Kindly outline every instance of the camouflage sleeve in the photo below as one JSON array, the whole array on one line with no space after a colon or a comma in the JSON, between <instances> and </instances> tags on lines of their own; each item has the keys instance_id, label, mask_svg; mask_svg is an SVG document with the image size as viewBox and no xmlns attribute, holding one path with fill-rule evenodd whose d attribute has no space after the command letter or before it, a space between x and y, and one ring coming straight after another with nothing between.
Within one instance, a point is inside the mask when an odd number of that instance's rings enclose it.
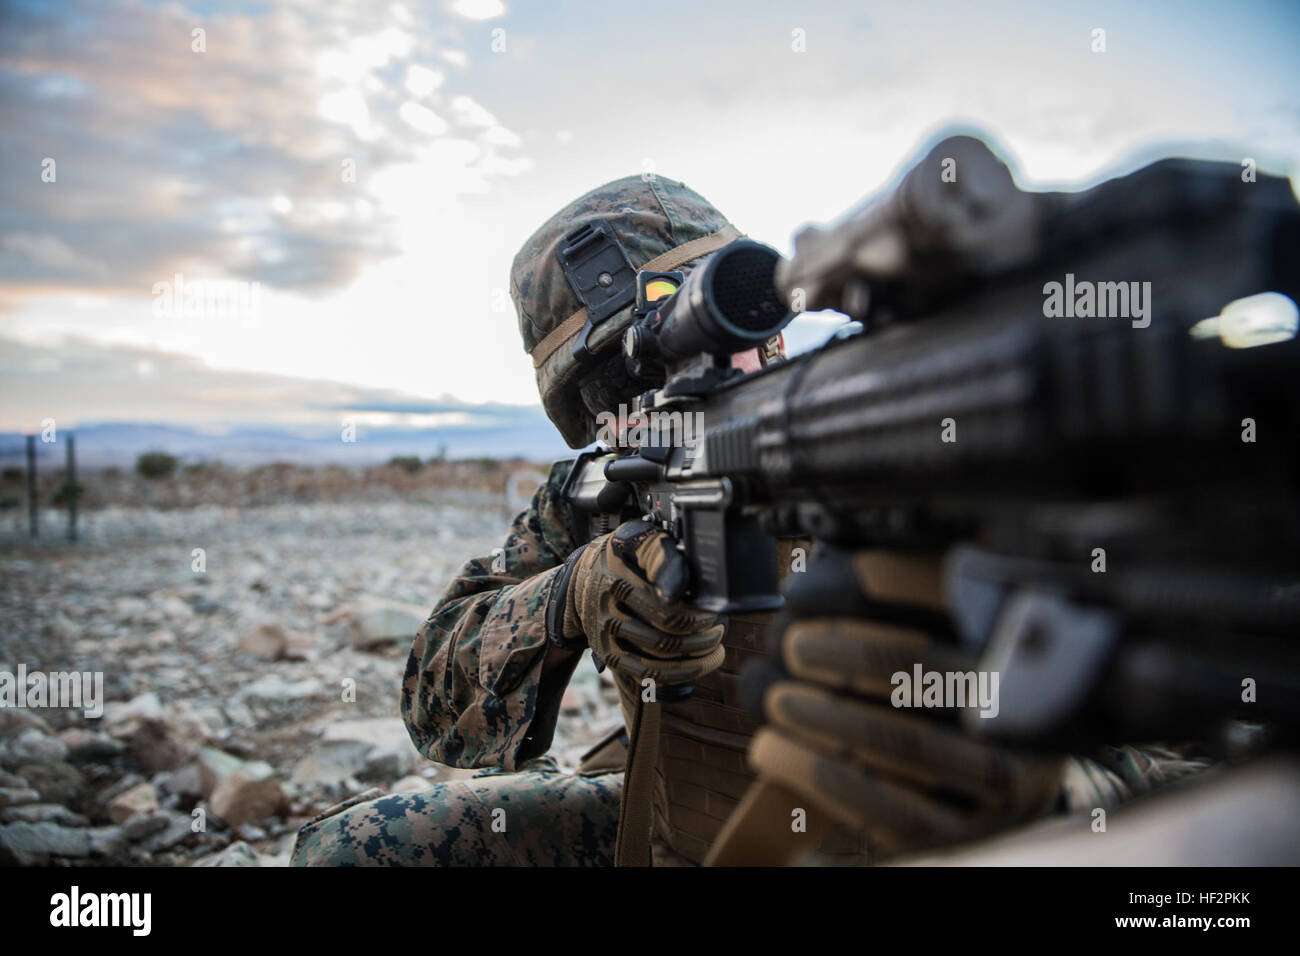
<instances>
[{"instance_id":1,"label":"camouflage sleeve","mask_svg":"<svg viewBox=\"0 0 1300 956\"><path fill-rule=\"evenodd\" d=\"M468 561L443 595L413 641L401 693L401 712L414 745L431 759L459 767L500 767L513 771L519 763L550 748L561 695L579 657L542 677L542 667L548 648L544 621L547 598L560 566L576 546L559 494L571 462L557 462L525 511L516 517L502 550Z\"/></svg>"}]
</instances>

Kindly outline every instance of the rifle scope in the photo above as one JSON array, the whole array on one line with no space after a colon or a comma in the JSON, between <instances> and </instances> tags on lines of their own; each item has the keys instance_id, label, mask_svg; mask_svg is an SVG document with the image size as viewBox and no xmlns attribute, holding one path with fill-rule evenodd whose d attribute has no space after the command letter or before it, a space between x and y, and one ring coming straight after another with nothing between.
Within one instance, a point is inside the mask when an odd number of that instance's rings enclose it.
<instances>
[{"instance_id":1,"label":"rifle scope","mask_svg":"<svg viewBox=\"0 0 1300 956\"><path fill-rule=\"evenodd\" d=\"M680 288L658 310L658 320L654 328L656 343L662 356L670 361L706 353L727 355L758 346L781 331L795 317L775 285L775 270L782 257L771 247L746 239L739 239L725 246L692 271Z\"/></svg>"}]
</instances>

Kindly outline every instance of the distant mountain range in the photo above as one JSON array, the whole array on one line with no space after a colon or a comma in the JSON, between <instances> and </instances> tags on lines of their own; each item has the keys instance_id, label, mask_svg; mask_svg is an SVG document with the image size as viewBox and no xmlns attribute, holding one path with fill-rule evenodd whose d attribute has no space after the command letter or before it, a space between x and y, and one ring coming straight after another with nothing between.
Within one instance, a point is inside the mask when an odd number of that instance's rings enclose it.
<instances>
[{"instance_id":1,"label":"distant mountain range","mask_svg":"<svg viewBox=\"0 0 1300 956\"><path fill-rule=\"evenodd\" d=\"M572 455L539 405L473 404L445 394L435 398L337 381L308 379L254 371L210 367L194 357L140 346L112 345L71 336L49 345L0 337L0 428L0 465L20 465L26 456L23 430L39 432L46 422L58 423L57 439L75 433L79 468L132 467L142 451L165 451L188 462L217 461L237 467L278 461L301 464L373 465L397 455L512 458L547 461ZM802 332L786 332L793 353L823 340L843 318L816 319L804 314ZM66 445L37 441L40 470L61 467ZM355 442L343 441L343 424L355 422Z\"/></svg>"},{"instance_id":2,"label":"distant mountain range","mask_svg":"<svg viewBox=\"0 0 1300 956\"><path fill-rule=\"evenodd\" d=\"M77 468L132 467L143 451L164 451L186 462L217 461L233 466L249 466L276 461L312 465L333 464L359 466L378 464L398 455L414 455L424 459L441 454L453 459L479 457L503 458L520 457L543 462L573 455L539 407L477 406L468 423L424 428L396 427L356 424L354 442L344 441L341 426L246 424L189 426L168 424L124 423L84 424L69 431L76 436ZM38 470L62 467L67 448L61 440L68 432L60 430L54 443L37 442ZM4 432L0 436L0 465L21 465L25 460L25 436Z\"/></svg>"}]
</instances>

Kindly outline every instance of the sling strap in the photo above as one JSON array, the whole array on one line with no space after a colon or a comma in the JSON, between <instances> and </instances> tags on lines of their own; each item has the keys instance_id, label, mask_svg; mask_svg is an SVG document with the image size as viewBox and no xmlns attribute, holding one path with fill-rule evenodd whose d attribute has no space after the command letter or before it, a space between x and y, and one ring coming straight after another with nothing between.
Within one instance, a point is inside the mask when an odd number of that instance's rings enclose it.
<instances>
[{"instance_id":1,"label":"sling strap","mask_svg":"<svg viewBox=\"0 0 1300 956\"><path fill-rule=\"evenodd\" d=\"M649 865L652 818L653 776L658 752L661 706L657 701L647 703L633 687L635 716L632 722L624 779L615 849L615 865L621 867ZM624 690L620 679L620 693Z\"/></svg>"}]
</instances>

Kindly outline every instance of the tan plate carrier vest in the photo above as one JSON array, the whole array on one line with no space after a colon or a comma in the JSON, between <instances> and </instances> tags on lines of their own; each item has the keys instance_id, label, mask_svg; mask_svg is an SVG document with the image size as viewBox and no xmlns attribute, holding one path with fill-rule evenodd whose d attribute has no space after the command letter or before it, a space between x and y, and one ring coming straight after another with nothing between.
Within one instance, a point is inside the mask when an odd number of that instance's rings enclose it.
<instances>
[{"instance_id":1,"label":"tan plate carrier vest","mask_svg":"<svg viewBox=\"0 0 1300 956\"><path fill-rule=\"evenodd\" d=\"M766 627L772 614L729 615L724 641L725 657L719 669L697 681L691 697L682 701L646 703L641 700L642 688L615 676L630 741L620 815L616 863L622 866L657 865L700 865L726 822L756 778L745 757L757 726L743 710L739 697L739 672L748 660L768 658ZM821 841L821 852L834 856L864 857L860 838L837 827ZM779 569L782 579L791 565L791 548L811 546L804 539L783 539L778 542Z\"/></svg>"}]
</instances>

